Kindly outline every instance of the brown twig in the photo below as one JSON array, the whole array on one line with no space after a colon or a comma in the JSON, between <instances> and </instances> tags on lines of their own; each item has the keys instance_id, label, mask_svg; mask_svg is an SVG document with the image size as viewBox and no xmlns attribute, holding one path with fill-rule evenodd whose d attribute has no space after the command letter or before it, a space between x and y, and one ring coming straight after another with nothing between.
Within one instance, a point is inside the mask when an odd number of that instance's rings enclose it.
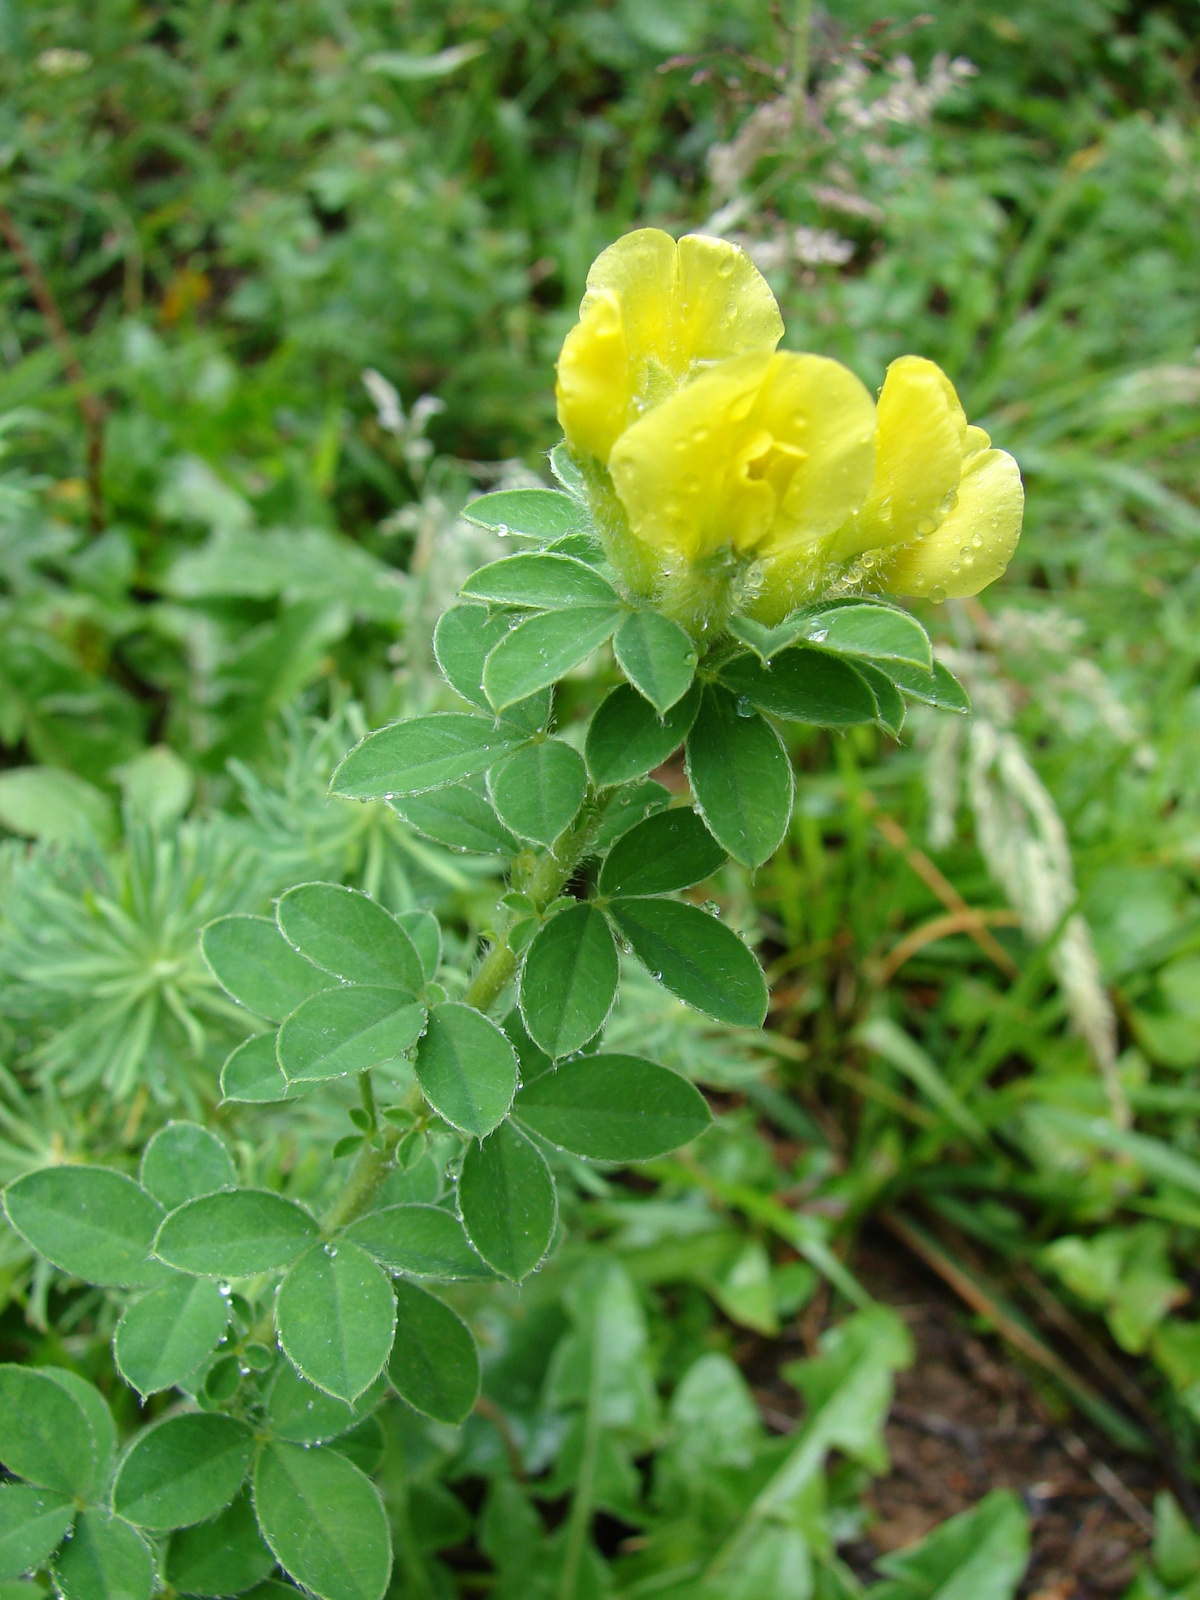
<instances>
[{"instance_id":1,"label":"brown twig","mask_svg":"<svg viewBox=\"0 0 1200 1600\"><path fill-rule=\"evenodd\" d=\"M51 288L15 220L5 207L0 206L0 231L13 255L45 322L52 341L58 350L65 372L75 387L77 402L83 419L86 439L87 487L90 529L98 533L104 526L102 487L105 409L91 389L60 308Z\"/></svg>"},{"instance_id":2,"label":"brown twig","mask_svg":"<svg viewBox=\"0 0 1200 1600\"><path fill-rule=\"evenodd\" d=\"M965 911L951 911L932 919L911 931L896 944L880 966L878 978L881 985L888 983L902 965L927 945L956 933L974 933L979 927L998 926L1020 926L1020 919L1017 913L1003 909L981 910L969 908Z\"/></svg>"},{"instance_id":3,"label":"brown twig","mask_svg":"<svg viewBox=\"0 0 1200 1600\"><path fill-rule=\"evenodd\" d=\"M984 914L971 907L926 854L913 844L906 832L889 814L879 809L877 799L868 791L863 791L858 798L885 840L904 857L910 866L950 912L961 918L961 927L1002 971L1012 978L1019 976L1019 968L1010 955L991 933L985 923Z\"/></svg>"}]
</instances>

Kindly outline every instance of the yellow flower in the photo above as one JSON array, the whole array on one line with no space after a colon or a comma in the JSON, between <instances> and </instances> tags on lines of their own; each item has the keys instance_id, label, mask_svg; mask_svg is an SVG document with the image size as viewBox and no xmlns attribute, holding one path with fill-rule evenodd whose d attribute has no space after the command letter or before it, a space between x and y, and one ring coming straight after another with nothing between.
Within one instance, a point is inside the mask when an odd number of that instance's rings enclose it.
<instances>
[{"instance_id":1,"label":"yellow flower","mask_svg":"<svg viewBox=\"0 0 1200 1600\"><path fill-rule=\"evenodd\" d=\"M984 430L969 426L952 383L934 362L907 355L890 364L878 402L875 436L875 469L869 495L832 541L829 553L835 563L861 558L864 575L874 573L884 588L893 593L942 599L976 594L1004 572L1020 535L1024 493L1015 459L992 448Z\"/></svg>"},{"instance_id":2,"label":"yellow flower","mask_svg":"<svg viewBox=\"0 0 1200 1600\"><path fill-rule=\"evenodd\" d=\"M567 334L558 362L557 398L559 419L570 446L607 464L613 445L629 425L716 362L758 351L773 352L784 328L772 291L745 253L726 241L690 234L677 243L661 229L640 229L621 238L598 257L590 271L577 325Z\"/></svg>"},{"instance_id":3,"label":"yellow flower","mask_svg":"<svg viewBox=\"0 0 1200 1600\"><path fill-rule=\"evenodd\" d=\"M723 361L624 430L612 449L608 469L634 535L670 559L698 562L728 547L738 556L803 558L818 550L855 510L870 486L873 458L874 405L862 383L840 363L814 355L758 353Z\"/></svg>"}]
</instances>

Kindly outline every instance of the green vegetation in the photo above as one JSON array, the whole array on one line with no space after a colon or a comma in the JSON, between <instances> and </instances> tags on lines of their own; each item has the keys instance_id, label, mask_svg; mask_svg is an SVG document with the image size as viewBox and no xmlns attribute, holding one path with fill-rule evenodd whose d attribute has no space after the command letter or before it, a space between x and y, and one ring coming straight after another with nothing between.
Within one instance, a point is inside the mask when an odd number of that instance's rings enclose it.
<instances>
[{"instance_id":1,"label":"green vegetation","mask_svg":"<svg viewBox=\"0 0 1200 1600\"><path fill-rule=\"evenodd\" d=\"M0 1600L35 1600L50 1580L71 1600L170 1592L287 1600L281 1568L325 1600L369 1600L393 1596L704 1596L704 1600L1015 1595L1028 1555L1026 1512L1003 1490L868 1573L854 1554L908 1330L859 1280L855 1242L878 1225L956 1288L1055 1407L1162 1465L1156 1541L1135 1600L1192 1592L1200 1466L1200 1336L1193 1261L1200 1230L1200 449L1200 153L1190 7L1049 0L897 6L699 0L41 4L0 3L0 1161L13 1227L1 1238ZM780 850L753 875L683 840L723 917L757 952L773 992L765 1034L748 950L669 973L670 919L699 913L652 871L666 850L598 856L661 812L670 792L645 776L681 742L634 724L610 653L557 689L558 742L511 735L504 772L397 795L340 763L373 729L457 710L489 700L434 625L470 573L514 548L458 514L472 495L551 483L552 365L596 252L636 224L717 230L753 249L784 309L787 347L838 356L874 390L897 354L932 356L1027 480L1026 530L1007 578L979 600L913 608L974 704L970 720L911 703L903 729L785 725L796 805ZM539 1090L539 1051L574 1052L605 1018L603 1087L580 1135L569 1065ZM503 1035L505 973L474 964L481 937L497 932L546 979ZM750 1334L767 1343L799 1425L768 1429L738 1359ZM544 851L579 808L581 776L624 787L565 867ZM304 906L305 884L385 920L315 949L333 913ZM573 904L544 922L577 862L613 911L621 955L600 912ZM803 1362L771 1343L802 1311L814 1339ZM553 982L585 950L591 981L567 1005ZM631 1096L656 1108L657 1129L599 1115ZM407 1051L429 1009L415 1071L374 1067Z\"/></svg>"}]
</instances>

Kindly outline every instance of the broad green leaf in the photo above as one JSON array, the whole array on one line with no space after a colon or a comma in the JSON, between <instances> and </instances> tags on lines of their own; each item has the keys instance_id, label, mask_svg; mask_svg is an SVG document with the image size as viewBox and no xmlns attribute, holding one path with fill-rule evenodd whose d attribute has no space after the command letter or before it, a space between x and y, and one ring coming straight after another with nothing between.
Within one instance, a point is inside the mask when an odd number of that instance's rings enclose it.
<instances>
[{"instance_id":1,"label":"broad green leaf","mask_svg":"<svg viewBox=\"0 0 1200 1600\"><path fill-rule=\"evenodd\" d=\"M517 534L540 539L551 539L587 527L586 511L573 496L545 487L498 491L483 495L469 502L461 513L464 519L503 535Z\"/></svg>"},{"instance_id":2,"label":"broad green leaf","mask_svg":"<svg viewBox=\"0 0 1200 1600\"><path fill-rule=\"evenodd\" d=\"M498 764L489 774L488 785L493 806L502 823L517 836L550 846L576 817L587 787L587 772L581 755L560 739L552 738L530 745Z\"/></svg>"},{"instance_id":3,"label":"broad green leaf","mask_svg":"<svg viewBox=\"0 0 1200 1600\"><path fill-rule=\"evenodd\" d=\"M314 1247L291 1267L280 1287L276 1301L276 1322L280 1345L299 1373L315 1386L351 1405L383 1370L391 1345L395 1322L395 1306L389 1281L374 1260L355 1244L343 1239Z\"/></svg>"},{"instance_id":4,"label":"broad green leaf","mask_svg":"<svg viewBox=\"0 0 1200 1600\"><path fill-rule=\"evenodd\" d=\"M75 1506L71 1497L44 1489L10 1482L0 1485L0 1581L15 1579L42 1566L61 1541L74 1520Z\"/></svg>"},{"instance_id":5,"label":"broad green leaf","mask_svg":"<svg viewBox=\"0 0 1200 1600\"><path fill-rule=\"evenodd\" d=\"M697 661L696 649L689 636L675 623L653 611L638 611L627 616L614 634L613 649L618 663L627 678L661 715L677 703L691 686Z\"/></svg>"},{"instance_id":6,"label":"broad green leaf","mask_svg":"<svg viewBox=\"0 0 1200 1600\"><path fill-rule=\"evenodd\" d=\"M397 1283L397 1331L388 1367L392 1385L406 1403L422 1414L442 1422L458 1424L468 1416L478 1396L480 1383L479 1357L470 1330L458 1315L431 1293L403 1280Z\"/></svg>"},{"instance_id":7,"label":"broad green leaf","mask_svg":"<svg viewBox=\"0 0 1200 1600\"><path fill-rule=\"evenodd\" d=\"M1013 1600L1029 1561L1029 1516L1019 1497L1010 1490L995 1490L971 1509L943 1522L917 1544L878 1559L876 1566L890 1581L871 1588L871 1600Z\"/></svg>"},{"instance_id":8,"label":"broad green leaf","mask_svg":"<svg viewBox=\"0 0 1200 1600\"><path fill-rule=\"evenodd\" d=\"M165 1418L136 1435L120 1463L113 1483L112 1504L114 1511L135 1525L154 1531L163 1531L209 1520L228 1505L244 1481L254 1449L254 1434L244 1421L213 1412L192 1412Z\"/></svg>"},{"instance_id":9,"label":"broad green leaf","mask_svg":"<svg viewBox=\"0 0 1200 1600\"><path fill-rule=\"evenodd\" d=\"M81 1408L87 1418L96 1442L97 1484L101 1489L106 1485L117 1443L116 1425L107 1401L97 1388L80 1375L68 1369L56 1366L49 1366L39 1369L61 1389L65 1390Z\"/></svg>"},{"instance_id":10,"label":"broad green leaf","mask_svg":"<svg viewBox=\"0 0 1200 1600\"><path fill-rule=\"evenodd\" d=\"M768 1525L757 1530L755 1538L744 1546L735 1560L722 1567L719 1578L721 1600L813 1600L812 1546L805 1533L794 1527Z\"/></svg>"},{"instance_id":11,"label":"broad green leaf","mask_svg":"<svg viewBox=\"0 0 1200 1600\"><path fill-rule=\"evenodd\" d=\"M436 1280L490 1280L495 1276L470 1246L459 1220L442 1206L406 1202L373 1211L349 1227L342 1237L354 1241L391 1271Z\"/></svg>"},{"instance_id":12,"label":"broad green leaf","mask_svg":"<svg viewBox=\"0 0 1200 1600\"><path fill-rule=\"evenodd\" d=\"M751 868L763 864L780 845L790 822L793 798L793 777L790 761L777 733L765 720L724 688L711 684L705 688L700 711L688 735L686 767L693 794L708 828L734 859Z\"/></svg>"},{"instance_id":13,"label":"broad green leaf","mask_svg":"<svg viewBox=\"0 0 1200 1600\"><path fill-rule=\"evenodd\" d=\"M620 607L612 606L577 606L565 611L548 612L531 616L507 634L491 652L485 665L483 685L492 705L500 712L556 682L609 638L621 615Z\"/></svg>"},{"instance_id":14,"label":"broad green leaf","mask_svg":"<svg viewBox=\"0 0 1200 1600\"><path fill-rule=\"evenodd\" d=\"M894 737L898 737L904 722L906 709L903 697L890 678L883 670L869 662L858 662L857 669L865 679L875 698L877 705L877 719L881 727Z\"/></svg>"},{"instance_id":15,"label":"broad green leaf","mask_svg":"<svg viewBox=\"0 0 1200 1600\"><path fill-rule=\"evenodd\" d=\"M764 1021L768 1002L767 982L754 955L736 933L711 914L693 905L667 899L615 898L608 907L617 926L651 976L687 1004L729 1025L756 1028Z\"/></svg>"},{"instance_id":16,"label":"broad green leaf","mask_svg":"<svg viewBox=\"0 0 1200 1600\"><path fill-rule=\"evenodd\" d=\"M86 1410L72 1394L41 1369L8 1364L0 1365L0 1465L36 1486L71 1496L87 1496L97 1487L100 1447Z\"/></svg>"},{"instance_id":17,"label":"broad green leaf","mask_svg":"<svg viewBox=\"0 0 1200 1600\"><path fill-rule=\"evenodd\" d=\"M886 671L889 678L910 698L929 705L961 714L970 714L971 702L966 690L948 669L935 659L931 675L910 663L889 660Z\"/></svg>"},{"instance_id":18,"label":"broad green leaf","mask_svg":"<svg viewBox=\"0 0 1200 1600\"><path fill-rule=\"evenodd\" d=\"M478 1137L492 1130L506 1114L516 1087L517 1063L513 1048L501 1029L475 1008L456 1002L433 1007L416 1053L416 1073L421 1089L435 1110L452 1126Z\"/></svg>"},{"instance_id":19,"label":"broad green leaf","mask_svg":"<svg viewBox=\"0 0 1200 1600\"><path fill-rule=\"evenodd\" d=\"M307 1444L321 1443L345 1433L358 1425L373 1409L387 1391L387 1379L383 1376L366 1391L353 1406L328 1394L305 1381L286 1361L279 1366L272 1383L267 1401L267 1424L272 1436L288 1441Z\"/></svg>"},{"instance_id":20,"label":"broad green leaf","mask_svg":"<svg viewBox=\"0 0 1200 1600\"><path fill-rule=\"evenodd\" d=\"M419 794L479 774L525 741L522 732L497 727L490 718L469 713L444 712L408 719L370 734L351 750L332 775L330 793L349 799L380 800Z\"/></svg>"},{"instance_id":21,"label":"broad green leaf","mask_svg":"<svg viewBox=\"0 0 1200 1600\"><path fill-rule=\"evenodd\" d=\"M415 1544L422 1550L433 1551L451 1548L465 1543L473 1532L474 1520L459 1497L435 1479L424 1478L409 1485L409 1504Z\"/></svg>"},{"instance_id":22,"label":"broad green leaf","mask_svg":"<svg viewBox=\"0 0 1200 1600\"><path fill-rule=\"evenodd\" d=\"M619 963L613 940L603 914L593 905L582 902L556 914L539 929L527 950L520 980L520 1002L523 1019L533 1041L553 1059L580 1049L603 1025L615 1000L619 978Z\"/></svg>"},{"instance_id":23,"label":"broad green leaf","mask_svg":"<svg viewBox=\"0 0 1200 1600\"><path fill-rule=\"evenodd\" d=\"M487 855L516 855L521 848L517 840L501 822L485 792L470 781L460 784L449 785L430 793L390 802L398 815L420 834L452 849Z\"/></svg>"},{"instance_id":24,"label":"broad green leaf","mask_svg":"<svg viewBox=\"0 0 1200 1600\"><path fill-rule=\"evenodd\" d=\"M387 1440L378 1416L374 1415L365 1418L348 1432L330 1441L330 1448L341 1454L370 1478L378 1472L387 1450Z\"/></svg>"},{"instance_id":25,"label":"broad green leaf","mask_svg":"<svg viewBox=\"0 0 1200 1600\"><path fill-rule=\"evenodd\" d=\"M612 585L591 566L563 553L526 552L494 562L477 570L462 586L463 596L495 603L549 611L569 608L619 606L619 598Z\"/></svg>"},{"instance_id":26,"label":"broad green leaf","mask_svg":"<svg viewBox=\"0 0 1200 1600\"><path fill-rule=\"evenodd\" d=\"M432 981L437 975L442 956L442 939L441 928L435 915L428 910L418 909L396 913L396 920L406 933L416 949L424 977L428 981Z\"/></svg>"},{"instance_id":27,"label":"broad green leaf","mask_svg":"<svg viewBox=\"0 0 1200 1600\"><path fill-rule=\"evenodd\" d=\"M244 1486L217 1518L176 1532L171 1539L166 1560L166 1580L177 1593L221 1599L241 1594L269 1576L277 1564L259 1531L248 1486Z\"/></svg>"},{"instance_id":28,"label":"broad green leaf","mask_svg":"<svg viewBox=\"0 0 1200 1600\"><path fill-rule=\"evenodd\" d=\"M600 873L599 888L601 895L659 895L688 888L711 876L726 860L726 851L716 842L695 810L685 807L658 812L624 833L608 854Z\"/></svg>"},{"instance_id":29,"label":"broad green leaf","mask_svg":"<svg viewBox=\"0 0 1200 1600\"><path fill-rule=\"evenodd\" d=\"M704 1097L686 1079L662 1066L635 1056L601 1053L565 1062L524 1087L517 1096L513 1113L525 1126L558 1147L588 1159L627 1162L647 1160L670 1152L698 1137L712 1122Z\"/></svg>"},{"instance_id":30,"label":"broad green leaf","mask_svg":"<svg viewBox=\"0 0 1200 1600\"><path fill-rule=\"evenodd\" d=\"M145 1147L139 1173L141 1186L170 1211L190 1198L237 1185L237 1173L227 1148L221 1140L197 1123L172 1120L156 1133Z\"/></svg>"},{"instance_id":31,"label":"broad green leaf","mask_svg":"<svg viewBox=\"0 0 1200 1600\"><path fill-rule=\"evenodd\" d=\"M809 647L784 650L765 665L751 655L738 657L722 668L721 680L741 701L785 719L820 726L837 728L875 721L877 710L875 698L861 673L848 661Z\"/></svg>"},{"instance_id":32,"label":"broad green leaf","mask_svg":"<svg viewBox=\"0 0 1200 1600\"><path fill-rule=\"evenodd\" d=\"M391 1545L387 1519L376 1489L361 1471L332 1448L273 1441L263 1447L254 1472L254 1503L260 1529L280 1565L297 1584L324 1600L382 1600L391 1574Z\"/></svg>"},{"instance_id":33,"label":"broad green leaf","mask_svg":"<svg viewBox=\"0 0 1200 1600\"><path fill-rule=\"evenodd\" d=\"M565 535L547 544L544 548L549 553L569 555L590 565L603 569L607 564L607 559L601 542L594 534L580 532Z\"/></svg>"},{"instance_id":34,"label":"broad green leaf","mask_svg":"<svg viewBox=\"0 0 1200 1600\"><path fill-rule=\"evenodd\" d=\"M153 1243L158 1258L186 1273L227 1279L276 1270L290 1265L320 1234L315 1220L305 1208L275 1192L241 1188L191 1200L165 1218Z\"/></svg>"},{"instance_id":35,"label":"broad green leaf","mask_svg":"<svg viewBox=\"0 0 1200 1600\"><path fill-rule=\"evenodd\" d=\"M671 800L671 792L659 783L649 779L625 784L609 797L607 805L593 841L595 850L602 852L607 849L628 830L647 817L668 808Z\"/></svg>"},{"instance_id":36,"label":"broad green leaf","mask_svg":"<svg viewBox=\"0 0 1200 1600\"><path fill-rule=\"evenodd\" d=\"M50 1567L56 1591L65 1600L149 1600L155 1585L155 1563L150 1547L135 1528L122 1518L99 1508L88 1508L78 1515L72 1537L62 1545Z\"/></svg>"},{"instance_id":37,"label":"broad green leaf","mask_svg":"<svg viewBox=\"0 0 1200 1600\"><path fill-rule=\"evenodd\" d=\"M585 744L585 758L593 781L598 788L607 788L640 778L665 762L685 739L697 715L701 697L696 685L661 718L648 701L629 685L618 685L599 706L589 726Z\"/></svg>"},{"instance_id":38,"label":"broad green leaf","mask_svg":"<svg viewBox=\"0 0 1200 1600\"><path fill-rule=\"evenodd\" d=\"M423 987L424 975L419 957L410 937L391 914L364 892L331 883L308 883L290 889L278 900L276 914L283 937L314 965L349 983L390 987L415 997Z\"/></svg>"},{"instance_id":39,"label":"broad green leaf","mask_svg":"<svg viewBox=\"0 0 1200 1600\"><path fill-rule=\"evenodd\" d=\"M35 1249L60 1269L91 1283L107 1287L148 1285L161 1279L163 1273L149 1257L151 1241L164 1214L163 1206L129 1177L107 1168L64 1165L31 1171L9 1185L4 1193L5 1212L16 1231Z\"/></svg>"},{"instance_id":40,"label":"broad green leaf","mask_svg":"<svg viewBox=\"0 0 1200 1600\"><path fill-rule=\"evenodd\" d=\"M326 1080L366 1070L402 1056L417 1040L425 1023L425 1009L395 988L349 985L332 989L305 1002L280 1026L276 1048L279 1063L288 1082Z\"/></svg>"},{"instance_id":41,"label":"broad green leaf","mask_svg":"<svg viewBox=\"0 0 1200 1600\"><path fill-rule=\"evenodd\" d=\"M527 1276L543 1259L552 1241L557 1218L557 1198L553 1179L541 1151L507 1120L486 1139L470 1146L464 1159L458 1187L459 1208L466 1234L479 1255L501 1275L515 1282Z\"/></svg>"},{"instance_id":42,"label":"broad green leaf","mask_svg":"<svg viewBox=\"0 0 1200 1600\"><path fill-rule=\"evenodd\" d=\"M0 773L0 823L11 832L48 843L74 845L109 841L117 831L115 809L109 797L93 785L72 772L47 766L19 766Z\"/></svg>"},{"instance_id":43,"label":"broad green leaf","mask_svg":"<svg viewBox=\"0 0 1200 1600\"><path fill-rule=\"evenodd\" d=\"M730 633L751 650L765 663L804 636L808 630L810 613L802 612L786 619L778 625L768 626L740 616L731 617L727 625Z\"/></svg>"},{"instance_id":44,"label":"broad green leaf","mask_svg":"<svg viewBox=\"0 0 1200 1600\"><path fill-rule=\"evenodd\" d=\"M113 1342L114 1357L121 1376L144 1396L174 1387L186 1379L217 1346L228 1325L230 1304L210 1279L179 1276L128 1305L118 1323Z\"/></svg>"},{"instance_id":45,"label":"broad green leaf","mask_svg":"<svg viewBox=\"0 0 1200 1600\"><path fill-rule=\"evenodd\" d=\"M435 629L433 645L438 664L448 683L464 698L481 709L490 712L491 708L482 687L483 668L487 655L519 618L517 613L482 605L469 604L455 606L443 613Z\"/></svg>"},{"instance_id":46,"label":"broad green leaf","mask_svg":"<svg viewBox=\"0 0 1200 1600\"><path fill-rule=\"evenodd\" d=\"M206 963L221 987L236 1001L270 1022L279 1022L309 997L331 986L329 976L298 955L282 936L272 918L232 914L208 924L201 933L201 950Z\"/></svg>"},{"instance_id":47,"label":"broad green leaf","mask_svg":"<svg viewBox=\"0 0 1200 1600\"><path fill-rule=\"evenodd\" d=\"M302 1082L289 1084L277 1060L277 1033L263 1033L246 1040L227 1057L221 1071L220 1086L223 1101L242 1103L271 1103L298 1097L311 1089L312 1085Z\"/></svg>"},{"instance_id":48,"label":"broad green leaf","mask_svg":"<svg viewBox=\"0 0 1200 1600\"><path fill-rule=\"evenodd\" d=\"M928 637L921 625L908 613L889 606L864 603L839 606L809 615L804 639L827 651L879 660L911 662L930 671L932 664L932 653Z\"/></svg>"}]
</instances>

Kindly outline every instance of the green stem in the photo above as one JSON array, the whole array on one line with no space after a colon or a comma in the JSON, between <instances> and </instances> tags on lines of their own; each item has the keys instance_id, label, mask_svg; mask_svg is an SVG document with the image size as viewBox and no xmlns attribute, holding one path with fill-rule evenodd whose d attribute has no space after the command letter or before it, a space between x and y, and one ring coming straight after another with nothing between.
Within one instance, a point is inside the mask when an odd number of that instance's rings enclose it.
<instances>
[{"instance_id":1,"label":"green stem","mask_svg":"<svg viewBox=\"0 0 1200 1600\"><path fill-rule=\"evenodd\" d=\"M335 1233L367 1212L392 1169L394 1152L400 1137L400 1130L388 1128L379 1142L369 1141L361 1147L342 1190L333 1203L323 1223L323 1231L327 1236Z\"/></svg>"},{"instance_id":2,"label":"green stem","mask_svg":"<svg viewBox=\"0 0 1200 1600\"><path fill-rule=\"evenodd\" d=\"M582 1562L591 1524L601 1432L601 1396L602 1360L598 1347L598 1327L593 1333L583 1444L578 1475L566 1532L563 1565L557 1600L576 1600Z\"/></svg>"}]
</instances>

